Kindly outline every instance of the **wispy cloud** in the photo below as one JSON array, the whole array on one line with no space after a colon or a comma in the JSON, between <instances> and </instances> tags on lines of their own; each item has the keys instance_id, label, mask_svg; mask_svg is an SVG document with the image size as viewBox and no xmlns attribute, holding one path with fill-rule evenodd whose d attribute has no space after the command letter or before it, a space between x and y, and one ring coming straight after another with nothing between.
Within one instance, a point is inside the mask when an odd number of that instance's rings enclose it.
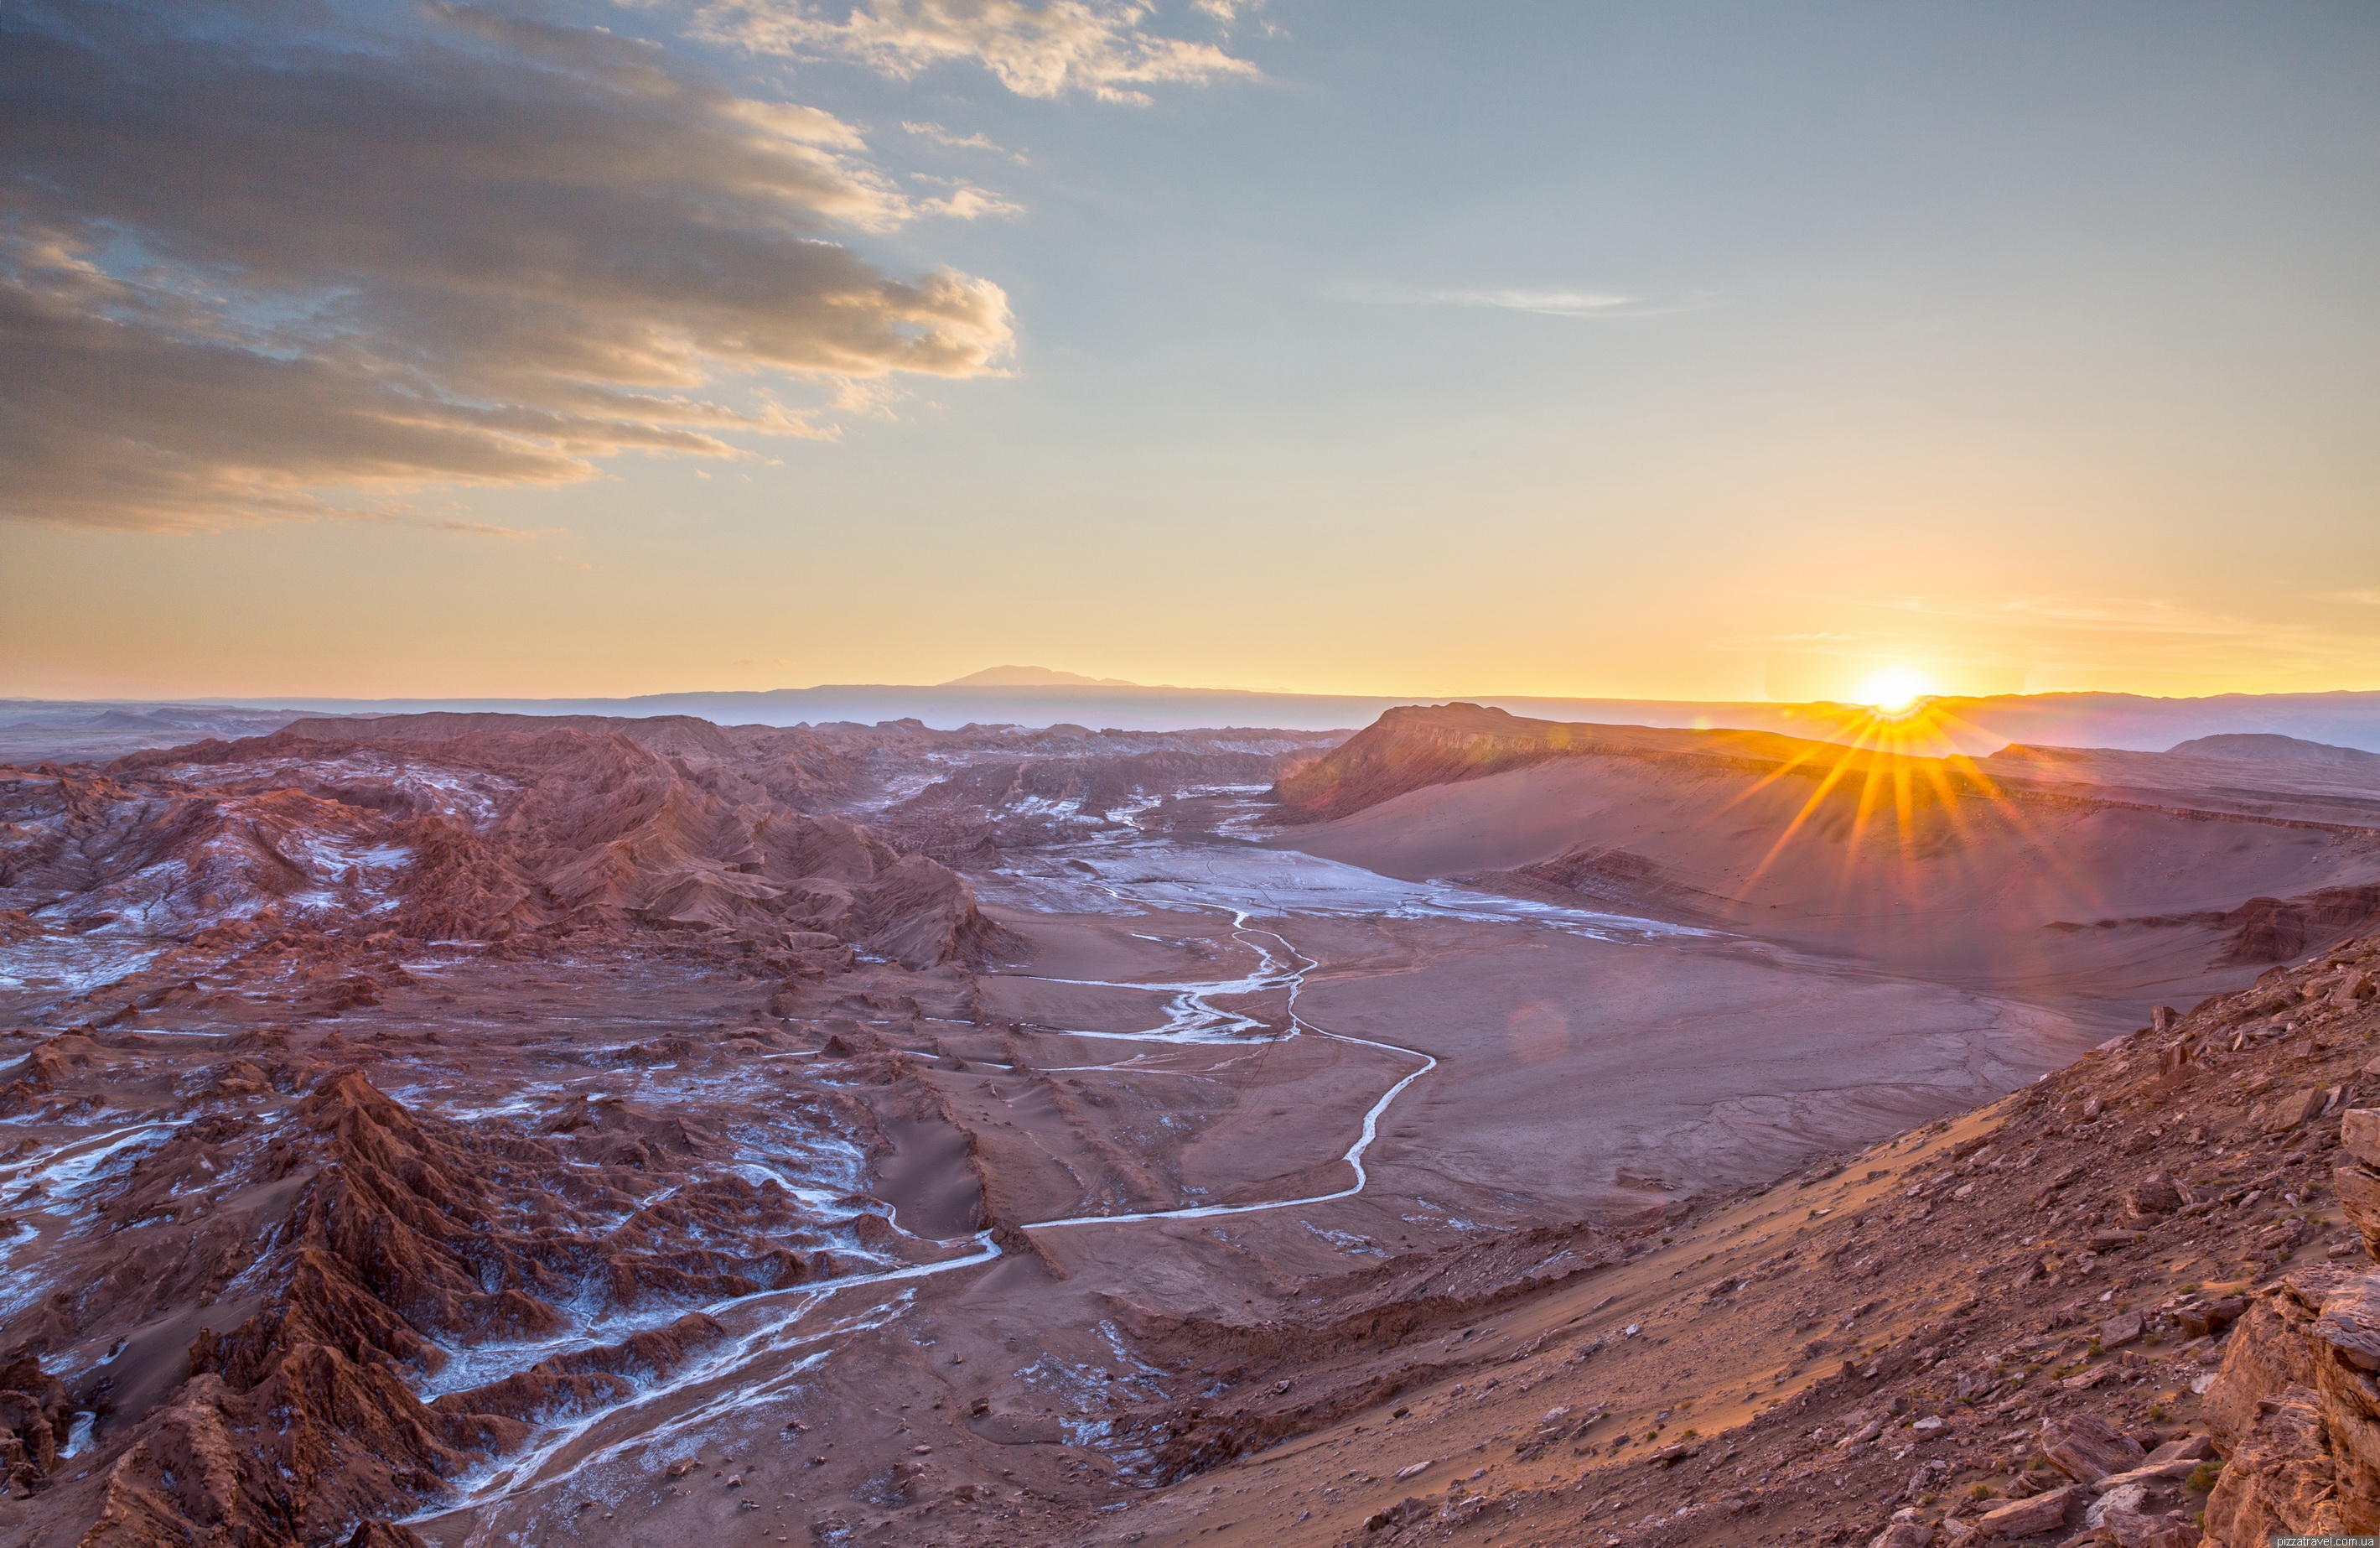
<instances>
[{"instance_id":1,"label":"wispy cloud","mask_svg":"<svg viewBox=\"0 0 2380 1548\"><path fill-rule=\"evenodd\" d=\"M903 120L900 126L907 134L952 148L981 150L1007 156L1021 165L1026 164L1028 158L1022 152L1011 151L992 141L980 131L962 136L936 122Z\"/></svg>"},{"instance_id":2,"label":"wispy cloud","mask_svg":"<svg viewBox=\"0 0 2380 1548\"><path fill-rule=\"evenodd\" d=\"M864 0L827 7L804 0L714 0L697 16L700 35L766 54L849 57L892 79L907 79L940 63L961 62L978 65L1016 95L1053 99L1077 91L1107 102L1145 105L1152 101L1143 87L1162 83L1203 85L1220 79L1259 77L1257 67L1210 43L1158 36L1144 28L1154 7L1138 0L1050 0L1038 6L1016 0Z\"/></svg>"},{"instance_id":3,"label":"wispy cloud","mask_svg":"<svg viewBox=\"0 0 2380 1548\"><path fill-rule=\"evenodd\" d=\"M1253 21L1265 34L1278 36L1283 31L1278 25L1255 16L1265 7L1267 0L1192 0L1191 9L1213 19L1226 34L1244 18Z\"/></svg>"},{"instance_id":4,"label":"wispy cloud","mask_svg":"<svg viewBox=\"0 0 2380 1548\"><path fill-rule=\"evenodd\" d=\"M2380 588L2364 588L2338 592L2325 593L2325 600L2343 602L2363 605L2380 606Z\"/></svg>"},{"instance_id":5,"label":"wispy cloud","mask_svg":"<svg viewBox=\"0 0 2380 1548\"><path fill-rule=\"evenodd\" d=\"M911 173L913 180L948 187L953 191L940 198L921 201L917 207L920 213L967 221L986 217L1012 217L1022 214L1025 207L1000 195L960 179L941 177L923 173Z\"/></svg>"},{"instance_id":6,"label":"wispy cloud","mask_svg":"<svg viewBox=\"0 0 2380 1548\"><path fill-rule=\"evenodd\" d=\"M1544 315L1585 318L1637 314L1648 309L1640 298L1613 293L1564 288L1457 288L1437 289L1364 285L1342 286L1333 293L1340 299L1372 305L1475 308L1521 311Z\"/></svg>"},{"instance_id":7,"label":"wispy cloud","mask_svg":"<svg viewBox=\"0 0 2380 1548\"><path fill-rule=\"evenodd\" d=\"M2201 610L2163 599L2114 597L2073 593L2054 593L2011 599L1998 609L2002 616L2080 630L2214 639L2258 637L2271 632L2269 625L2232 616Z\"/></svg>"}]
</instances>

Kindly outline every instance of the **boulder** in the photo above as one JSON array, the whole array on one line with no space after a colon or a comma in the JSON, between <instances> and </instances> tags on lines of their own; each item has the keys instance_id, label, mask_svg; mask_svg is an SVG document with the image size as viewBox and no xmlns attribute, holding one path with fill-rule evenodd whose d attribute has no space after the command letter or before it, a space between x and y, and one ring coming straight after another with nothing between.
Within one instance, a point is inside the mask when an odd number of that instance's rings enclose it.
<instances>
[{"instance_id":1,"label":"boulder","mask_svg":"<svg viewBox=\"0 0 2380 1548\"><path fill-rule=\"evenodd\" d=\"M2147 1455L2138 1444L2095 1414L2084 1413L2045 1421L2042 1430L2043 1453L2051 1464L2080 1483L2092 1483L2111 1474L2127 1471L2140 1465Z\"/></svg>"},{"instance_id":2,"label":"boulder","mask_svg":"<svg viewBox=\"0 0 2380 1548\"><path fill-rule=\"evenodd\" d=\"M2078 1499L2078 1491L2069 1486L1999 1506L1978 1518L1973 1525L1976 1532L1985 1539L2029 1537L2062 1526Z\"/></svg>"},{"instance_id":3,"label":"boulder","mask_svg":"<svg viewBox=\"0 0 2380 1548\"><path fill-rule=\"evenodd\" d=\"M2195 1457L2170 1457L2161 1460L2152 1460L2133 1469L2104 1477L2089 1486L2095 1494L2107 1495L2125 1490L2186 1478L2197 1469L2203 1459Z\"/></svg>"},{"instance_id":4,"label":"boulder","mask_svg":"<svg viewBox=\"0 0 2380 1548\"><path fill-rule=\"evenodd\" d=\"M2107 1319L2102 1325L2099 1338L2104 1347L2119 1347L2135 1342L2143 1336L2144 1326L2143 1315L2137 1310L2127 1310Z\"/></svg>"},{"instance_id":5,"label":"boulder","mask_svg":"<svg viewBox=\"0 0 2380 1548\"><path fill-rule=\"evenodd\" d=\"M2130 1509L2111 1510L2100 1525L2120 1548L2198 1548L2202 1534L2185 1519L2176 1516L2141 1514Z\"/></svg>"},{"instance_id":6,"label":"boulder","mask_svg":"<svg viewBox=\"0 0 2380 1548\"><path fill-rule=\"evenodd\" d=\"M2124 1202L2127 1213L2135 1218L2148 1218L2168 1214L2181 1208L2186 1201L2178 1187L2165 1176L2151 1176L2126 1192Z\"/></svg>"},{"instance_id":7,"label":"boulder","mask_svg":"<svg viewBox=\"0 0 2380 1548\"><path fill-rule=\"evenodd\" d=\"M2310 1235L2310 1229L2301 1219L2288 1219L2277 1223L2257 1234L2253 1240L2261 1249L2270 1252L2287 1252L2302 1244Z\"/></svg>"},{"instance_id":8,"label":"boulder","mask_svg":"<svg viewBox=\"0 0 2380 1548\"><path fill-rule=\"evenodd\" d=\"M2264 1105L2265 1115L2263 1127L2267 1133L2281 1133L2296 1128L2322 1113L2330 1099L2331 1091L2324 1088L2310 1088L2273 1099Z\"/></svg>"},{"instance_id":9,"label":"boulder","mask_svg":"<svg viewBox=\"0 0 2380 1548\"><path fill-rule=\"evenodd\" d=\"M2351 1365L2363 1371L2380 1371L2380 1272L2363 1274L2336 1288L2324 1299L2313 1335Z\"/></svg>"},{"instance_id":10,"label":"boulder","mask_svg":"<svg viewBox=\"0 0 2380 1548\"><path fill-rule=\"evenodd\" d=\"M2331 1183L2342 1212L2361 1232L2367 1249L2380 1256L2380 1175L2362 1165L2336 1167Z\"/></svg>"},{"instance_id":11,"label":"boulder","mask_svg":"<svg viewBox=\"0 0 2380 1548\"><path fill-rule=\"evenodd\" d=\"M2174 1313L2188 1336L2193 1338L2209 1336L2228 1327L2244 1312L2247 1304L2243 1297L2227 1297L2181 1308Z\"/></svg>"},{"instance_id":12,"label":"boulder","mask_svg":"<svg viewBox=\"0 0 2380 1548\"><path fill-rule=\"evenodd\" d=\"M2144 1482L2135 1481L2109 1487L2111 1481L2104 1480L2096 1486L2097 1497L2086 1508L2082 1525L2095 1530L2107 1525L2110 1513L2134 1513L2145 1501L2148 1488Z\"/></svg>"},{"instance_id":13,"label":"boulder","mask_svg":"<svg viewBox=\"0 0 2380 1548\"><path fill-rule=\"evenodd\" d=\"M2204 1433L2194 1433L2190 1435L2167 1442L2151 1451L2147 1462L2156 1465L2178 1460L2199 1461L2213 1457L2216 1454L2212 1437Z\"/></svg>"}]
</instances>

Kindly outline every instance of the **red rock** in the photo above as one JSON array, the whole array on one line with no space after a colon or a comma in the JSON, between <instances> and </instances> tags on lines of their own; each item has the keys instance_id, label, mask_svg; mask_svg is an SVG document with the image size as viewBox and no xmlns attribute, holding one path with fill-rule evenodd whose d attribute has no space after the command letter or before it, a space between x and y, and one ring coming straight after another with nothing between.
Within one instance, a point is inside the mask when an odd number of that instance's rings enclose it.
<instances>
[{"instance_id":1,"label":"red rock","mask_svg":"<svg viewBox=\"0 0 2380 1548\"><path fill-rule=\"evenodd\" d=\"M2330 1099L2331 1091L2322 1088L2310 1088L2287 1095L2272 1099L2264 1105L2264 1129L2269 1133L2286 1132L2300 1127L2321 1113Z\"/></svg>"},{"instance_id":2,"label":"red rock","mask_svg":"<svg viewBox=\"0 0 2380 1548\"><path fill-rule=\"evenodd\" d=\"M2139 1465L2146 1457L2143 1447L2095 1414L2084 1413L2046 1421L2042 1429L2042 1453L2053 1465L2077 1481L2088 1483Z\"/></svg>"},{"instance_id":3,"label":"red rock","mask_svg":"<svg viewBox=\"0 0 2380 1548\"><path fill-rule=\"evenodd\" d=\"M2380 1164L2380 1108L2350 1108L2342 1113L2339 1137L2341 1147L2356 1159L2369 1164Z\"/></svg>"},{"instance_id":4,"label":"red rock","mask_svg":"<svg viewBox=\"0 0 2380 1548\"><path fill-rule=\"evenodd\" d=\"M2380 1371L2380 1272L2361 1274L2332 1290L2321 1304L2321 1313L2314 1325L2314 1335L2360 1370L2370 1371Z\"/></svg>"},{"instance_id":5,"label":"red rock","mask_svg":"<svg viewBox=\"0 0 2380 1548\"><path fill-rule=\"evenodd\" d=\"M2137 1218L2151 1218L2167 1214L2182 1207L2185 1201L2178 1187L2163 1176L2153 1176L2127 1191L2124 1201L2127 1213Z\"/></svg>"},{"instance_id":6,"label":"red rock","mask_svg":"<svg viewBox=\"0 0 2380 1548\"><path fill-rule=\"evenodd\" d=\"M2193 1338L2206 1336L2228 1325L2245 1310L2247 1304L2243 1298L2228 1297L2183 1307L2174 1313L2187 1335Z\"/></svg>"},{"instance_id":7,"label":"red rock","mask_svg":"<svg viewBox=\"0 0 2380 1548\"><path fill-rule=\"evenodd\" d=\"M2320 1396L2304 1387L2289 1387L2271 1401L2228 1461L2205 1506L2205 1535L2220 1543L2260 1542L2276 1534L2330 1534L2349 1530L2340 1511L2338 1480L2325 1427Z\"/></svg>"},{"instance_id":8,"label":"red rock","mask_svg":"<svg viewBox=\"0 0 2380 1548\"><path fill-rule=\"evenodd\" d=\"M2061 1526L2079 1501L2079 1491L2070 1486L1997 1507L1975 1519L1975 1530L1985 1539L2027 1537Z\"/></svg>"}]
</instances>

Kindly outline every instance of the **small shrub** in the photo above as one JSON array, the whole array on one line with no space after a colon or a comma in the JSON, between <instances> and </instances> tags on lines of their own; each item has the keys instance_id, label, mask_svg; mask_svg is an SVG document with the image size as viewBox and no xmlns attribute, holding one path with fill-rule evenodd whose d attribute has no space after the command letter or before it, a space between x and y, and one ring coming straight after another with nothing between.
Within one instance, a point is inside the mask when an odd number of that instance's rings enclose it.
<instances>
[{"instance_id":1,"label":"small shrub","mask_svg":"<svg viewBox=\"0 0 2380 1548\"><path fill-rule=\"evenodd\" d=\"M1971 1500L1979 1501L1992 1497L1994 1492L1987 1483L1977 1481L1969 1488L1968 1496Z\"/></svg>"},{"instance_id":2,"label":"small shrub","mask_svg":"<svg viewBox=\"0 0 2380 1548\"><path fill-rule=\"evenodd\" d=\"M2222 1471L2222 1464L2219 1460L2210 1459L2202 1462L2194 1469L2186 1481L2186 1486L2190 1491L2202 1493L2211 1491Z\"/></svg>"}]
</instances>

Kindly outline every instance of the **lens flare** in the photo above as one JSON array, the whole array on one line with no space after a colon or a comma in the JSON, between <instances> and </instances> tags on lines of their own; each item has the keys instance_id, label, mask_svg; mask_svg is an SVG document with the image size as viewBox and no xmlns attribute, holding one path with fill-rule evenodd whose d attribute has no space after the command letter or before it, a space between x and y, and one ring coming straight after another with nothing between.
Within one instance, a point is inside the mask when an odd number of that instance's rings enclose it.
<instances>
[{"instance_id":1,"label":"lens flare","mask_svg":"<svg viewBox=\"0 0 2380 1548\"><path fill-rule=\"evenodd\" d=\"M1887 713L1898 713L1909 710L1921 699L1938 691L1934 682L1922 672L1902 664L1877 670L1863 681L1857 691L1857 701Z\"/></svg>"}]
</instances>

